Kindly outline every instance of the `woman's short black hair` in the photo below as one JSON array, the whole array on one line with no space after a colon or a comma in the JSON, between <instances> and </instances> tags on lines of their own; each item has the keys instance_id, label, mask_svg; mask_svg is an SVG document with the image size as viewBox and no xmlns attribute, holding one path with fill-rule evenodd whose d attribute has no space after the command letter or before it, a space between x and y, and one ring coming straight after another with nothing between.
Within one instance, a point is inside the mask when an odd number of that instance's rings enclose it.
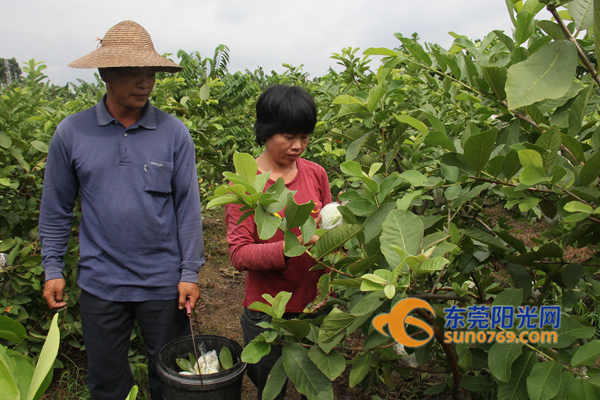
<instances>
[{"instance_id":1,"label":"woman's short black hair","mask_svg":"<svg viewBox=\"0 0 600 400\"><path fill-rule=\"evenodd\" d=\"M259 97L256 104L256 110L257 118L254 127L256 134L256 140L259 145L265 143L268 138L278 133L301 134L309 134L313 133L316 123L316 106L314 101L308 92L302 88L297 86L275 85L265 89Z\"/></svg>"}]
</instances>

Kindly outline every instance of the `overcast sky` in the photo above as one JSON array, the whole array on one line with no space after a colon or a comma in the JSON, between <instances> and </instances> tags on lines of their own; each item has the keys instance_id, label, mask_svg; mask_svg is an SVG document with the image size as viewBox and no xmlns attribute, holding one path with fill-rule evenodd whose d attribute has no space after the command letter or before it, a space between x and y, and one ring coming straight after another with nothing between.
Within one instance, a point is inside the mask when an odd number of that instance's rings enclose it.
<instances>
[{"instance_id":1,"label":"overcast sky","mask_svg":"<svg viewBox=\"0 0 600 400\"><path fill-rule=\"evenodd\" d=\"M504 0L234 0L105 0L97 1L75 0L13 0L2 2L2 20L0 24L0 58L15 58L21 66L30 59L44 62L48 67L45 71L52 83L61 85L81 79L93 82L93 71L67 68L68 63L94 50L98 44L96 38L101 38L110 27L123 20L131 19L142 25L150 34L158 53L173 53L172 58L177 61L176 53L180 48L187 52L199 51L202 57L212 57L216 46L223 43L230 48L229 72L251 70L260 66L267 71L283 72L282 62L300 66L312 77L322 76L336 62L329 57L347 47L359 47L360 53L370 47L384 47L393 48L400 43L393 35L397 32L409 37L415 31L423 42L437 43L448 49L454 39L447 33L452 31L472 39L481 38L493 30L500 29L510 35L512 26ZM378 61L372 61L372 68L378 67Z\"/></svg>"}]
</instances>

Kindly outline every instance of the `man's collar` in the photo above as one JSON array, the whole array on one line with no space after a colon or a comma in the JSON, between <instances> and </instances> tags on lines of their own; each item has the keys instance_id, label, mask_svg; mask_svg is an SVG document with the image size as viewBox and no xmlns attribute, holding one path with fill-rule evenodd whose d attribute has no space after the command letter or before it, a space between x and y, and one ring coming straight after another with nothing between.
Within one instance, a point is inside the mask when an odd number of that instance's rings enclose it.
<instances>
[{"instance_id":1,"label":"man's collar","mask_svg":"<svg viewBox=\"0 0 600 400\"><path fill-rule=\"evenodd\" d=\"M147 129L156 129L156 119L155 108L151 106L149 100L144 107L143 113L140 119L135 123L127 129L134 129L139 127L143 127ZM106 105L106 95L104 95L101 100L96 106L96 112L97 120L99 125L104 126L113 123L117 121L110 113Z\"/></svg>"}]
</instances>

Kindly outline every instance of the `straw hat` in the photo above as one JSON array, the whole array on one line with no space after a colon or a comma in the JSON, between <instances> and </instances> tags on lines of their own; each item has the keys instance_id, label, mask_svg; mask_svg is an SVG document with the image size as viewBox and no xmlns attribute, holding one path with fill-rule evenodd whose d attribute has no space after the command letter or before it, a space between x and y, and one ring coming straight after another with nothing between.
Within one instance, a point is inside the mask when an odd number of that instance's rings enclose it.
<instances>
[{"instance_id":1,"label":"straw hat","mask_svg":"<svg viewBox=\"0 0 600 400\"><path fill-rule=\"evenodd\" d=\"M178 72L184 68L162 56L156 52L149 34L142 26L131 20L127 20L119 23L109 29L100 43L100 47L94 51L70 63L69 66L73 68L102 68L125 67L153 67L161 71L170 72Z\"/></svg>"}]
</instances>

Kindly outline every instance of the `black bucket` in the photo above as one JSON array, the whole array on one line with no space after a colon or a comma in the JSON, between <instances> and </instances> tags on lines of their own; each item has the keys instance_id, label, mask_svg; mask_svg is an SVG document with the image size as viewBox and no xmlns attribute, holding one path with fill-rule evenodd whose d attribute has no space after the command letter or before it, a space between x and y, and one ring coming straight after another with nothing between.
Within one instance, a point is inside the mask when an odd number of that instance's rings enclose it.
<instances>
[{"instance_id":1,"label":"black bucket","mask_svg":"<svg viewBox=\"0 0 600 400\"><path fill-rule=\"evenodd\" d=\"M237 342L221 336L211 335L195 335L196 347L203 343L207 352L215 349L218 355L223 347L228 347L231 352L234 364L232 368L218 373L202 375L202 383L198 375L188 376L178 374L181 370L176 363L176 358L188 358L189 353L194 353L191 335L167 343L160 351L157 366L158 374L163 384L162 389L164 400L185 400L189 399L216 400L232 400L241 399L242 381L247 364L241 361L242 348Z\"/></svg>"}]
</instances>

